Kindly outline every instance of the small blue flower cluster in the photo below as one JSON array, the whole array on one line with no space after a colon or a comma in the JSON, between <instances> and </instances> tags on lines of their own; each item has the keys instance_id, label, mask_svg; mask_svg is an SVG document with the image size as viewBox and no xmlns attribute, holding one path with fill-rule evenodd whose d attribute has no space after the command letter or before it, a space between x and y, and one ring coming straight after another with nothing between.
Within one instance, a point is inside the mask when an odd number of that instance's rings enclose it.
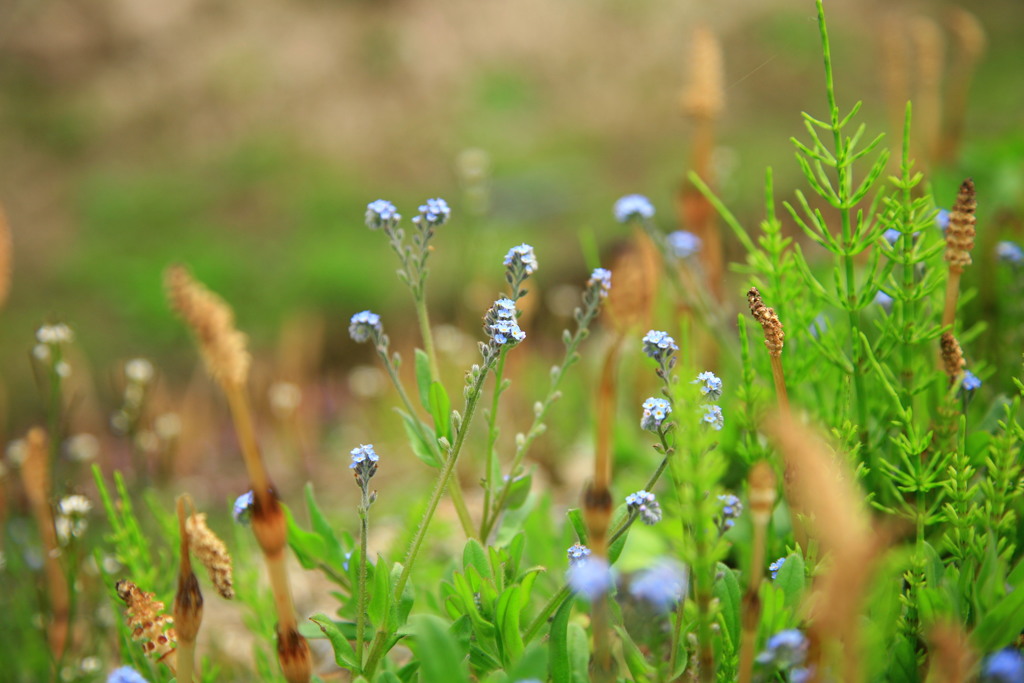
<instances>
[{"instance_id":1,"label":"small blue flower cluster","mask_svg":"<svg viewBox=\"0 0 1024 683\"><path fill-rule=\"evenodd\" d=\"M671 405L669 401L662 398L650 397L644 401L642 406L643 412L640 424L642 429L656 432L660 430L663 422L667 416L671 413Z\"/></svg>"},{"instance_id":2,"label":"small blue flower cluster","mask_svg":"<svg viewBox=\"0 0 1024 683\"><path fill-rule=\"evenodd\" d=\"M718 496L718 500L723 503L721 521L719 525L720 531L723 532L733 527L736 519L742 514L743 506L738 497L732 494L723 494Z\"/></svg>"},{"instance_id":3,"label":"small blue flower cluster","mask_svg":"<svg viewBox=\"0 0 1024 683\"><path fill-rule=\"evenodd\" d=\"M640 490L627 496L625 500L629 510L635 510L644 524L650 526L655 524L662 519L662 511L654 493L644 490Z\"/></svg>"},{"instance_id":4,"label":"small blue flower cluster","mask_svg":"<svg viewBox=\"0 0 1024 683\"><path fill-rule=\"evenodd\" d=\"M419 206L419 216L413 218L413 222L431 228L442 226L447 222L450 216L450 208L444 199L439 198L427 199L424 205Z\"/></svg>"},{"instance_id":5,"label":"small blue flower cluster","mask_svg":"<svg viewBox=\"0 0 1024 683\"><path fill-rule=\"evenodd\" d=\"M579 543L576 543L568 548L567 553L570 567L581 561L586 560L591 554L591 550L586 546Z\"/></svg>"},{"instance_id":6,"label":"small blue flower cluster","mask_svg":"<svg viewBox=\"0 0 1024 683\"><path fill-rule=\"evenodd\" d=\"M675 365L676 359L675 352L680 350L673 338L663 331L651 330L642 338L642 345L643 353L657 362L659 366L657 372L658 376L667 379L669 373Z\"/></svg>"},{"instance_id":7,"label":"small blue flower cluster","mask_svg":"<svg viewBox=\"0 0 1024 683\"><path fill-rule=\"evenodd\" d=\"M353 315L350 321L349 332L351 338L358 343L363 343L371 339L378 340L383 330L380 316L368 310L366 310Z\"/></svg>"},{"instance_id":8,"label":"small blue flower cluster","mask_svg":"<svg viewBox=\"0 0 1024 683\"><path fill-rule=\"evenodd\" d=\"M701 421L716 431L721 431L724 426L724 416L720 407L717 405L708 404L703 407L705 411Z\"/></svg>"},{"instance_id":9,"label":"small blue flower cluster","mask_svg":"<svg viewBox=\"0 0 1024 683\"><path fill-rule=\"evenodd\" d=\"M633 219L651 219L656 211L648 198L642 195L636 194L630 194L622 197L616 201L613 210L617 221L621 223L625 223Z\"/></svg>"},{"instance_id":10,"label":"small blue flower cluster","mask_svg":"<svg viewBox=\"0 0 1024 683\"><path fill-rule=\"evenodd\" d=\"M364 492L367 490L370 479L374 476L378 468L379 457L376 453L372 444L364 444L355 448L350 451L351 461L349 468L354 470L353 474L359 486Z\"/></svg>"},{"instance_id":11,"label":"small blue flower cluster","mask_svg":"<svg viewBox=\"0 0 1024 683\"><path fill-rule=\"evenodd\" d=\"M781 569L786 560L786 557L781 557L769 564L768 568L771 573L771 577L774 581L777 578L779 570Z\"/></svg>"},{"instance_id":12,"label":"small blue flower cluster","mask_svg":"<svg viewBox=\"0 0 1024 683\"><path fill-rule=\"evenodd\" d=\"M531 275L537 270L538 264L534 252L533 247L525 243L521 245L511 248L504 259L504 265L513 270L520 270L526 275Z\"/></svg>"},{"instance_id":13,"label":"small blue flower cluster","mask_svg":"<svg viewBox=\"0 0 1024 683\"><path fill-rule=\"evenodd\" d=\"M592 601L601 595L609 591L614 583L614 579L609 564L603 557L589 557L590 550L587 549L587 556L570 563L567 573L567 579L570 587L577 593Z\"/></svg>"},{"instance_id":14,"label":"small blue flower cluster","mask_svg":"<svg viewBox=\"0 0 1024 683\"><path fill-rule=\"evenodd\" d=\"M768 639L765 650L756 657L756 663L772 671L779 670L783 671L793 669L790 673L790 680L808 680L809 671L801 666L806 658L808 647L808 641L802 632L796 629L790 629L779 632Z\"/></svg>"},{"instance_id":15,"label":"small blue flower cluster","mask_svg":"<svg viewBox=\"0 0 1024 683\"><path fill-rule=\"evenodd\" d=\"M887 314L891 312L894 300L892 296L881 290L879 290L874 297L874 303L882 307L882 308Z\"/></svg>"},{"instance_id":16,"label":"small blue flower cluster","mask_svg":"<svg viewBox=\"0 0 1024 683\"><path fill-rule=\"evenodd\" d=\"M593 270L590 278L586 284L588 291L595 291L601 299L606 298L611 288L611 271L603 268L597 268Z\"/></svg>"},{"instance_id":17,"label":"small blue flower cluster","mask_svg":"<svg viewBox=\"0 0 1024 683\"><path fill-rule=\"evenodd\" d=\"M936 225L944 234L948 228L950 219L950 212L945 209L940 209L935 218Z\"/></svg>"},{"instance_id":18,"label":"small blue flower cluster","mask_svg":"<svg viewBox=\"0 0 1024 683\"><path fill-rule=\"evenodd\" d=\"M485 317L485 332L498 347L506 345L513 346L524 340L526 335L520 328L516 319L517 315L515 302L507 298L503 298L496 301Z\"/></svg>"},{"instance_id":19,"label":"small blue flower cluster","mask_svg":"<svg viewBox=\"0 0 1024 683\"><path fill-rule=\"evenodd\" d=\"M700 237L693 233L681 230L678 230L671 233L666 236L666 245L670 253L678 259L685 259L699 252L702 247L702 241Z\"/></svg>"},{"instance_id":20,"label":"small blue flower cluster","mask_svg":"<svg viewBox=\"0 0 1024 683\"><path fill-rule=\"evenodd\" d=\"M696 384L701 384L700 390L703 397L709 401L715 401L720 398L722 391L722 381L713 372L705 371L698 374L697 378L692 382Z\"/></svg>"},{"instance_id":21,"label":"small blue flower cluster","mask_svg":"<svg viewBox=\"0 0 1024 683\"><path fill-rule=\"evenodd\" d=\"M996 253L999 260L1014 266L1020 265L1024 260L1024 250L1016 243L1009 241L1001 241L997 244Z\"/></svg>"},{"instance_id":22,"label":"small blue flower cluster","mask_svg":"<svg viewBox=\"0 0 1024 683\"><path fill-rule=\"evenodd\" d=\"M686 568L674 560L668 559L661 559L651 567L641 571L633 579L629 586L629 592L633 597L645 601L654 607L656 611L663 614L668 612L682 599L688 588L688 580Z\"/></svg>"},{"instance_id":23,"label":"small blue flower cluster","mask_svg":"<svg viewBox=\"0 0 1024 683\"><path fill-rule=\"evenodd\" d=\"M247 525L251 516L254 503L254 492L250 490L237 498L233 505L233 516L236 522L240 524Z\"/></svg>"},{"instance_id":24,"label":"small blue flower cluster","mask_svg":"<svg viewBox=\"0 0 1024 683\"><path fill-rule=\"evenodd\" d=\"M382 228L392 228L400 221L401 217L396 208L391 202L382 199L378 199L368 204L365 216L365 221L368 228L375 230Z\"/></svg>"},{"instance_id":25,"label":"small blue flower cluster","mask_svg":"<svg viewBox=\"0 0 1024 683\"><path fill-rule=\"evenodd\" d=\"M130 666L123 666L111 672L107 679L107 683L147 683L146 679Z\"/></svg>"},{"instance_id":26,"label":"small blue flower cluster","mask_svg":"<svg viewBox=\"0 0 1024 683\"><path fill-rule=\"evenodd\" d=\"M969 370L965 370L961 386L961 389L966 392L972 392L978 389L982 385L982 381L972 372Z\"/></svg>"},{"instance_id":27,"label":"small blue flower cluster","mask_svg":"<svg viewBox=\"0 0 1024 683\"><path fill-rule=\"evenodd\" d=\"M1024 656L1017 650L1010 648L1006 648L987 657L983 663L980 678L981 683L1024 683Z\"/></svg>"}]
</instances>

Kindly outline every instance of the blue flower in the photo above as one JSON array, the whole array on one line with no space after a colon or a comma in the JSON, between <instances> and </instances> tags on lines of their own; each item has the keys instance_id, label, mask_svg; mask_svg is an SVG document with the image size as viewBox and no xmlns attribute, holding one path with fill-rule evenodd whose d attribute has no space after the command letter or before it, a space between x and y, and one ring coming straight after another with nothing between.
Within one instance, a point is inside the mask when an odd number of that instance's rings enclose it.
<instances>
[{"instance_id":1,"label":"blue flower","mask_svg":"<svg viewBox=\"0 0 1024 683\"><path fill-rule=\"evenodd\" d=\"M675 351L679 350L673 338L663 331L650 330L642 339L644 354L660 362L662 362Z\"/></svg>"},{"instance_id":2,"label":"blue flower","mask_svg":"<svg viewBox=\"0 0 1024 683\"><path fill-rule=\"evenodd\" d=\"M397 224L401 217L398 213L395 206L390 202L382 199L378 199L368 204L365 216L366 226L372 230L376 230L383 227L392 227Z\"/></svg>"},{"instance_id":3,"label":"blue flower","mask_svg":"<svg viewBox=\"0 0 1024 683\"><path fill-rule=\"evenodd\" d=\"M721 409L718 405L703 405L705 412L701 420L717 431L723 430L724 422L724 417Z\"/></svg>"},{"instance_id":4,"label":"blue flower","mask_svg":"<svg viewBox=\"0 0 1024 683\"><path fill-rule=\"evenodd\" d=\"M425 222L428 228L437 227L444 225L450 217L450 209L445 200L440 198L436 198L426 200L425 204L419 207L420 215L412 220L417 223Z\"/></svg>"},{"instance_id":5,"label":"blue flower","mask_svg":"<svg viewBox=\"0 0 1024 683\"><path fill-rule=\"evenodd\" d=\"M508 321L500 320L491 325L492 337L495 342L499 345L503 345L507 344L512 345L516 344L524 340L526 335L519 327L517 322L513 320Z\"/></svg>"},{"instance_id":6,"label":"blue flower","mask_svg":"<svg viewBox=\"0 0 1024 683\"><path fill-rule=\"evenodd\" d=\"M638 573L629 585L629 591L632 596L650 603L659 613L665 613L671 610L683 597L687 590L688 582L686 568L674 560L662 559L653 566Z\"/></svg>"},{"instance_id":7,"label":"blue flower","mask_svg":"<svg viewBox=\"0 0 1024 683\"><path fill-rule=\"evenodd\" d=\"M947 229L949 225L950 213L947 209L940 209L935 218L936 226L944 233Z\"/></svg>"},{"instance_id":8,"label":"blue flower","mask_svg":"<svg viewBox=\"0 0 1024 683\"><path fill-rule=\"evenodd\" d=\"M626 497L627 508L631 510L636 510L639 515L642 522L648 526L656 524L662 517L662 512L654 494L645 490L640 490Z\"/></svg>"},{"instance_id":9,"label":"blue flower","mask_svg":"<svg viewBox=\"0 0 1024 683\"><path fill-rule=\"evenodd\" d=\"M801 631L794 629L779 632L768 639L765 650L757 656L756 660L759 664L771 666L781 669L787 669L802 664L806 657L808 645L807 639Z\"/></svg>"},{"instance_id":10,"label":"blue flower","mask_svg":"<svg viewBox=\"0 0 1024 683\"><path fill-rule=\"evenodd\" d=\"M587 547L579 543L576 543L568 548L567 553L570 568L579 562L586 560L591 554L591 550Z\"/></svg>"},{"instance_id":11,"label":"blue flower","mask_svg":"<svg viewBox=\"0 0 1024 683\"><path fill-rule=\"evenodd\" d=\"M983 662L980 680L984 683L1024 683L1024 658L1019 651L1010 648L1006 648L987 657Z\"/></svg>"},{"instance_id":12,"label":"blue flower","mask_svg":"<svg viewBox=\"0 0 1024 683\"><path fill-rule=\"evenodd\" d=\"M874 303L880 305L886 313L891 313L893 302L894 301L893 297L881 290L879 290L874 297Z\"/></svg>"},{"instance_id":13,"label":"blue flower","mask_svg":"<svg viewBox=\"0 0 1024 683\"><path fill-rule=\"evenodd\" d=\"M622 197L616 201L613 209L616 219L621 223L625 223L634 218L647 219L653 217L655 210L649 199L642 195L636 194L631 194Z\"/></svg>"},{"instance_id":14,"label":"blue flower","mask_svg":"<svg viewBox=\"0 0 1024 683\"><path fill-rule=\"evenodd\" d=\"M797 667L792 670L789 675L789 683L806 683L811 680L815 669L815 667Z\"/></svg>"},{"instance_id":15,"label":"blue flower","mask_svg":"<svg viewBox=\"0 0 1024 683\"><path fill-rule=\"evenodd\" d=\"M823 314L818 314L809 326L808 330L811 336L815 339L819 339L821 334L828 328L828 318Z\"/></svg>"},{"instance_id":16,"label":"blue flower","mask_svg":"<svg viewBox=\"0 0 1024 683\"><path fill-rule=\"evenodd\" d=\"M350 450L351 460L350 469L355 469L365 462L376 463L380 460L375 452L372 444L366 444Z\"/></svg>"},{"instance_id":17,"label":"blue flower","mask_svg":"<svg viewBox=\"0 0 1024 683\"><path fill-rule=\"evenodd\" d=\"M605 558L595 557L589 557L571 565L567 573L568 582L571 588L591 601L610 590L613 584L613 577L609 566Z\"/></svg>"},{"instance_id":18,"label":"blue flower","mask_svg":"<svg viewBox=\"0 0 1024 683\"><path fill-rule=\"evenodd\" d=\"M605 298L609 293L611 286L611 279L612 275L611 271L603 268L597 268L593 270L590 278L587 283L588 290L596 290L600 298Z\"/></svg>"},{"instance_id":19,"label":"blue flower","mask_svg":"<svg viewBox=\"0 0 1024 683\"><path fill-rule=\"evenodd\" d=\"M252 489L237 498L233 505L233 516L236 522L242 524L248 524L254 504L254 495Z\"/></svg>"},{"instance_id":20,"label":"blue flower","mask_svg":"<svg viewBox=\"0 0 1024 683\"><path fill-rule=\"evenodd\" d=\"M769 564L768 568L771 573L771 577L774 581L777 577L778 573L787 559L784 557L782 557Z\"/></svg>"},{"instance_id":21,"label":"blue flower","mask_svg":"<svg viewBox=\"0 0 1024 683\"><path fill-rule=\"evenodd\" d=\"M733 527L735 522L742 512L743 506L738 497L732 494L724 494L718 496L719 501L723 502L721 527L723 531Z\"/></svg>"},{"instance_id":22,"label":"blue flower","mask_svg":"<svg viewBox=\"0 0 1024 683\"><path fill-rule=\"evenodd\" d=\"M380 316L368 310L366 310L352 316L350 321L349 332L351 338L358 343L362 343L367 341L380 335L382 331L382 327Z\"/></svg>"},{"instance_id":23,"label":"blue flower","mask_svg":"<svg viewBox=\"0 0 1024 683\"><path fill-rule=\"evenodd\" d=\"M884 231L883 236L888 243L892 245L896 243L900 238L902 236L902 232L893 228L891 228Z\"/></svg>"},{"instance_id":24,"label":"blue flower","mask_svg":"<svg viewBox=\"0 0 1024 683\"><path fill-rule=\"evenodd\" d=\"M998 260L1014 265L1019 265L1024 259L1024 252L1018 244L1010 241L1000 241L997 245L996 252Z\"/></svg>"},{"instance_id":25,"label":"blue flower","mask_svg":"<svg viewBox=\"0 0 1024 683\"><path fill-rule=\"evenodd\" d=\"M666 243L671 254L677 258L681 259L685 259L700 251L702 247L702 241L700 237L693 233L681 230L678 230L671 233L666 236Z\"/></svg>"},{"instance_id":26,"label":"blue flower","mask_svg":"<svg viewBox=\"0 0 1024 683\"><path fill-rule=\"evenodd\" d=\"M521 245L511 248L504 259L504 266L514 269L521 269L525 275L531 275L536 271L538 264L534 252L533 247L524 243Z\"/></svg>"},{"instance_id":27,"label":"blue flower","mask_svg":"<svg viewBox=\"0 0 1024 683\"><path fill-rule=\"evenodd\" d=\"M698 374L697 379L692 383L701 383L700 391L704 398L710 401L714 401L720 398L722 390L722 380L716 376L713 372L705 371Z\"/></svg>"},{"instance_id":28,"label":"blue flower","mask_svg":"<svg viewBox=\"0 0 1024 683\"><path fill-rule=\"evenodd\" d=\"M107 683L147 683L146 679L141 676L136 670L129 666L123 666L110 673L107 679Z\"/></svg>"},{"instance_id":29,"label":"blue flower","mask_svg":"<svg viewBox=\"0 0 1024 683\"><path fill-rule=\"evenodd\" d=\"M652 431L658 431L661 427L663 421L671 412L671 405L669 401L662 398L650 397L644 401L642 407L643 413L640 425L642 429Z\"/></svg>"},{"instance_id":30,"label":"blue flower","mask_svg":"<svg viewBox=\"0 0 1024 683\"><path fill-rule=\"evenodd\" d=\"M977 389L982 385L982 381L972 372L969 370L965 370L961 386L962 390L967 392L971 392Z\"/></svg>"}]
</instances>

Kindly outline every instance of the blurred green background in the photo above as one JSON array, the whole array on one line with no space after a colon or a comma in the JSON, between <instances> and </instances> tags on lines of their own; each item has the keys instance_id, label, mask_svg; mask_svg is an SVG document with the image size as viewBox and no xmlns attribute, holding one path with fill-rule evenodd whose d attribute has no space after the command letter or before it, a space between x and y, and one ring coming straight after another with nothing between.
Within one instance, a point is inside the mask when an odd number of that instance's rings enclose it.
<instances>
[{"instance_id":1,"label":"blurred green background","mask_svg":"<svg viewBox=\"0 0 1024 683\"><path fill-rule=\"evenodd\" d=\"M689 165L691 124L680 112L679 97L689 75L689 43L695 26L707 25L723 43L726 109L717 126L718 191L747 226L760 220L764 166L775 167L777 197L787 197L801 180L788 137L804 135L799 111L826 116L817 28L811 0L625 1L527 0L522 2L301 0L264 2L106 0L98 3L13 0L0 7L0 194L14 236L13 283L0 328L9 410L2 431L13 435L42 414L27 359L38 324L68 321L95 374L103 381L125 357L148 356L170 370L194 368L196 355L185 330L165 304L160 273L171 262L183 262L232 304L259 357L279 347L279 331L297 318L323 321L322 365L342 367L370 357L344 334L349 315L366 307L379 311L398 340L415 334L409 303L393 276L395 262L382 237L363 228L364 205L377 197L390 198L409 219L422 199L441 195L452 205L454 219L437 236L430 288L435 322L474 322L500 285L500 259L512 244L534 243L542 266L535 286L546 293L586 277L582 244L607 245L625 234L610 216L613 200L628 191L650 195L665 229L674 228L673 198ZM981 219L1004 212L1009 236L1019 229L1024 139L1020 124L1023 4L1018 0L958 3L977 15L987 42L970 90L962 155L931 173L937 200L952 203L959 180L970 174L978 180ZM903 41L912 52L921 22L939 37L939 69L948 76L957 66L949 13L957 3L828 1L841 107L863 98L865 121L897 138L886 81L894 70L885 40ZM924 86L911 74L908 95ZM742 258L726 236L727 256Z\"/></svg>"}]
</instances>

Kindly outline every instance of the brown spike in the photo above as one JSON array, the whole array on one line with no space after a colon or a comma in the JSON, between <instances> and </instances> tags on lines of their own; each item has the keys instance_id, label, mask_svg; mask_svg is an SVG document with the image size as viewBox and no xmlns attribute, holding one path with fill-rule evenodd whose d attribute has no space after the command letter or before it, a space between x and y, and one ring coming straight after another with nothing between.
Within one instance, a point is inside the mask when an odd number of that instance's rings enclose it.
<instances>
[{"instance_id":1,"label":"brown spike","mask_svg":"<svg viewBox=\"0 0 1024 683\"><path fill-rule=\"evenodd\" d=\"M233 587L233 566L231 557L224 542L213 533L207 526L205 513L190 515L186 524L186 529L191 549L206 569L215 587L220 595L227 599L232 599L235 595Z\"/></svg>"},{"instance_id":2,"label":"brown spike","mask_svg":"<svg viewBox=\"0 0 1024 683\"><path fill-rule=\"evenodd\" d=\"M945 260L950 263L950 268L962 268L972 263L970 252L974 246L976 219L975 215L976 205L975 186L972 178L967 178L961 185L956 202L949 216L949 224L946 231L946 243Z\"/></svg>"},{"instance_id":3,"label":"brown spike","mask_svg":"<svg viewBox=\"0 0 1024 683\"><path fill-rule=\"evenodd\" d=\"M156 599L155 594L143 591L131 581L121 580L115 586L118 595L126 604L125 614L128 626L132 628L132 639L140 643L145 653L170 666L173 672L175 666L175 654L177 637L173 626L173 618L163 613L165 607L164 603Z\"/></svg>"},{"instance_id":4,"label":"brown spike","mask_svg":"<svg viewBox=\"0 0 1024 683\"><path fill-rule=\"evenodd\" d=\"M781 322L773 309L766 307L756 287L751 287L747 294L748 302L752 315L763 327L765 339L765 345L768 349L771 357L780 358L784 343L784 332Z\"/></svg>"},{"instance_id":5,"label":"brown spike","mask_svg":"<svg viewBox=\"0 0 1024 683\"><path fill-rule=\"evenodd\" d=\"M940 342L940 348L945 372L950 377L951 381L955 380L965 367L966 363L961 346L953 334L949 332L946 332L941 335Z\"/></svg>"}]
</instances>

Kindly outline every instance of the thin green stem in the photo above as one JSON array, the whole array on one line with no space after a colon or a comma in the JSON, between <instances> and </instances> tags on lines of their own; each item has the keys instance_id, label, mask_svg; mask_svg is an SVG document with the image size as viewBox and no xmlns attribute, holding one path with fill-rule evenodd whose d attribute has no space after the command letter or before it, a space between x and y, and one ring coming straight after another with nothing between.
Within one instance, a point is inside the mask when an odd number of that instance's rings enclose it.
<instances>
[{"instance_id":1,"label":"thin green stem","mask_svg":"<svg viewBox=\"0 0 1024 683\"><path fill-rule=\"evenodd\" d=\"M500 397L504 390L504 371L507 349L503 348L499 353L499 357L495 371L495 383L490 410L488 417L488 434L485 458L483 518L481 522L481 539L484 539L483 532L488 527L487 520L489 514L492 494L496 485L494 475L497 470L497 454L495 450L495 445L498 434L497 419Z\"/></svg>"},{"instance_id":2,"label":"thin green stem","mask_svg":"<svg viewBox=\"0 0 1024 683\"><path fill-rule=\"evenodd\" d=\"M424 346L424 350L427 354L432 381L440 381L440 373L433 341L426 301L425 292L420 291L418 296L414 297L415 301L415 307L418 321Z\"/></svg>"},{"instance_id":3,"label":"thin green stem","mask_svg":"<svg viewBox=\"0 0 1024 683\"><path fill-rule=\"evenodd\" d=\"M366 588L367 570L367 553L369 514L369 500L365 489L362 493L362 499L359 511L360 521L360 558L358 596L356 645L356 662L362 667L363 658L365 629L367 618L367 592ZM377 567L378 571L384 571L384 567Z\"/></svg>"},{"instance_id":4,"label":"thin green stem","mask_svg":"<svg viewBox=\"0 0 1024 683\"><path fill-rule=\"evenodd\" d=\"M481 395L483 384L496 359L492 357L480 370L467 396L464 416L454 444L443 466L423 516L417 528L394 588L394 598L399 599L402 594L437 507L452 475L461 452ZM381 658L385 653L385 645L390 635L386 623L381 625L370 651L363 674L371 679Z\"/></svg>"}]
</instances>

